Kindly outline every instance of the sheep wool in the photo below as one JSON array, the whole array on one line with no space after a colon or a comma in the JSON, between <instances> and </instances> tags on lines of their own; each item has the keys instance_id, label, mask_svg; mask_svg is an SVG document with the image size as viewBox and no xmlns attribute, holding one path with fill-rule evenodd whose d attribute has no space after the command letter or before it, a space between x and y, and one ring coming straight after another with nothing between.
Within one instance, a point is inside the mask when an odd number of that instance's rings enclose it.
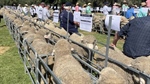
<instances>
[{"instance_id":1,"label":"sheep wool","mask_svg":"<svg viewBox=\"0 0 150 84\"><path fill-rule=\"evenodd\" d=\"M56 44L54 48L55 50L55 57L57 57L57 59L55 59L53 70L55 74L62 82L62 84L78 84L76 83L81 84L92 84L91 78L90 78L89 74L85 72L77 60L71 56L71 53L70 46L69 42L66 41L68 40L60 39Z\"/></svg>"}]
</instances>

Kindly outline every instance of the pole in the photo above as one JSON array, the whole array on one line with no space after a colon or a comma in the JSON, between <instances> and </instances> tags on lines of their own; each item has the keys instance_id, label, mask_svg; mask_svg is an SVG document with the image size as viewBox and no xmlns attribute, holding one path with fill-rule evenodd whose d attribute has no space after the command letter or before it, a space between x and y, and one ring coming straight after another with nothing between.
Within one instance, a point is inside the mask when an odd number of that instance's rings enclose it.
<instances>
[{"instance_id":1,"label":"pole","mask_svg":"<svg viewBox=\"0 0 150 84\"><path fill-rule=\"evenodd\" d=\"M112 16L110 16L109 19L109 23L108 32L107 39L106 52L105 63L105 67L107 67L108 63L107 65L108 59L109 50L110 38L111 29L112 21Z\"/></svg>"}]
</instances>

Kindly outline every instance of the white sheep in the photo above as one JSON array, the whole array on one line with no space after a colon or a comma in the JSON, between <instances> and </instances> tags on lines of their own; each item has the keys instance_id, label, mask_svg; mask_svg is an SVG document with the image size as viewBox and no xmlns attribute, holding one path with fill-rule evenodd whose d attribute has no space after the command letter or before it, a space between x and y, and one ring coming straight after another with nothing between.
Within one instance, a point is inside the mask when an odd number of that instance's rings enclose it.
<instances>
[{"instance_id":1,"label":"white sheep","mask_svg":"<svg viewBox=\"0 0 150 84\"><path fill-rule=\"evenodd\" d=\"M54 48L55 52L55 60L53 70L56 76L61 80L63 84L78 84L76 83L81 84L91 84L92 82L90 77L88 73L84 71L84 70L81 66L79 62L74 58L73 57L71 54L71 47L69 43L68 41L67 43L67 40L62 39L60 40L56 43L56 44Z\"/></svg>"},{"instance_id":2,"label":"white sheep","mask_svg":"<svg viewBox=\"0 0 150 84\"><path fill-rule=\"evenodd\" d=\"M127 84L125 79L118 73L116 73L118 72L114 70L114 69L110 67L105 67L107 68L102 69L100 73L100 76L98 80L98 84Z\"/></svg>"}]
</instances>

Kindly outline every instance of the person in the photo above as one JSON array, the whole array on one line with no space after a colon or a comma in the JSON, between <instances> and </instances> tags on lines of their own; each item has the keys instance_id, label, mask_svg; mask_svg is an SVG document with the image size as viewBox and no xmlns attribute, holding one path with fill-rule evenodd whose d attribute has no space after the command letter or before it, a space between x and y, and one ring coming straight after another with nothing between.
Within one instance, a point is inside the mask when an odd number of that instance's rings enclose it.
<instances>
[{"instance_id":1,"label":"person","mask_svg":"<svg viewBox=\"0 0 150 84\"><path fill-rule=\"evenodd\" d=\"M121 9L121 5L118 3L114 3L114 5L112 9L112 14L115 15L116 15L122 11L120 11Z\"/></svg>"},{"instance_id":2,"label":"person","mask_svg":"<svg viewBox=\"0 0 150 84\"><path fill-rule=\"evenodd\" d=\"M88 3L88 6L86 8L86 14L91 14L91 3Z\"/></svg>"},{"instance_id":3,"label":"person","mask_svg":"<svg viewBox=\"0 0 150 84\"><path fill-rule=\"evenodd\" d=\"M133 58L135 58L143 56L149 56L150 54L150 32L149 34L150 28L150 24L149 26L150 22L149 23L150 19L150 16L148 16L146 17L136 18L130 21L122 28L121 29L120 31L116 33L113 41L111 45L111 46L115 47L118 41L121 36L126 36L124 45L123 46L123 53L127 56ZM150 15L150 13L148 14Z\"/></svg>"},{"instance_id":4,"label":"person","mask_svg":"<svg viewBox=\"0 0 150 84\"><path fill-rule=\"evenodd\" d=\"M86 14L86 4L84 4L82 8L82 14Z\"/></svg>"},{"instance_id":5,"label":"person","mask_svg":"<svg viewBox=\"0 0 150 84\"><path fill-rule=\"evenodd\" d=\"M144 8L146 8L146 4L147 3L143 2L142 1L141 6L138 13L137 12L137 17L143 17L147 16L147 12L144 11Z\"/></svg>"},{"instance_id":6,"label":"person","mask_svg":"<svg viewBox=\"0 0 150 84\"><path fill-rule=\"evenodd\" d=\"M20 13L22 13L22 8L20 3L17 7L17 11Z\"/></svg>"},{"instance_id":7,"label":"person","mask_svg":"<svg viewBox=\"0 0 150 84\"><path fill-rule=\"evenodd\" d=\"M129 7L128 6L128 2L127 4L126 0L124 0L122 6L122 15L125 16L126 12Z\"/></svg>"},{"instance_id":8,"label":"person","mask_svg":"<svg viewBox=\"0 0 150 84\"><path fill-rule=\"evenodd\" d=\"M148 8L150 8L150 0L147 0L146 3Z\"/></svg>"},{"instance_id":9,"label":"person","mask_svg":"<svg viewBox=\"0 0 150 84\"><path fill-rule=\"evenodd\" d=\"M104 3L105 5L103 7L103 13L104 15L108 15L109 13L108 2Z\"/></svg>"},{"instance_id":10,"label":"person","mask_svg":"<svg viewBox=\"0 0 150 84\"><path fill-rule=\"evenodd\" d=\"M76 25L80 25L79 24L78 22L74 22L73 17L73 13L71 11L71 3L70 2L66 2L64 7L64 11L63 9L60 15L60 27L64 28L67 32L68 30L68 32L70 35L74 33L78 34L78 28L77 30Z\"/></svg>"},{"instance_id":11,"label":"person","mask_svg":"<svg viewBox=\"0 0 150 84\"><path fill-rule=\"evenodd\" d=\"M79 3L76 3L75 10L75 11L79 12Z\"/></svg>"},{"instance_id":12,"label":"person","mask_svg":"<svg viewBox=\"0 0 150 84\"><path fill-rule=\"evenodd\" d=\"M28 15L28 7L27 9L28 5L29 4L25 4L24 8L23 6L23 11L24 15Z\"/></svg>"},{"instance_id":13,"label":"person","mask_svg":"<svg viewBox=\"0 0 150 84\"><path fill-rule=\"evenodd\" d=\"M30 8L30 13L32 17L35 17L36 15L36 10L33 4L32 4Z\"/></svg>"},{"instance_id":14,"label":"person","mask_svg":"<svg viewBox=\"0 0 150 84\"><path fill-rule=\"evenodd\" d=\"M45 3L43 1L38 8L38 12L37 10L38 14L37 12L38 19L39 21L43 21L43 10L45 6Z\"/></svg>"},{"instance_id":15,"label":"person","mask_svg":"<svg viewBox=\"0 0 150 84\"><path fill-rule=\"evenodd\" d=\"M134 12L134 6L131 4L129 4L129 8L126 12L125 16L128 20L129 19L132 17L136 17L136 14Z\"/></svg>"},{"instance_id":16,"label":"person","mask_svg":"<svg viewBox=\"0 0 150 84\"><path fill-rule=\"evenodd\" d=\"M43 10L43 20L46 21L51 17L50 12L48 11L50 7L50 5L47 5Z\"/></svg>"}]
</instances>

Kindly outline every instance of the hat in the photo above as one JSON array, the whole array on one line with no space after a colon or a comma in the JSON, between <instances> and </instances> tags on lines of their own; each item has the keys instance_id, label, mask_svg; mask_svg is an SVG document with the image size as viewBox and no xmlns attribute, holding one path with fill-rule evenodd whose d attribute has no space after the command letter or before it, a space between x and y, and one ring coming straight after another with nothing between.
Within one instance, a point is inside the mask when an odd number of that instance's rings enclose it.
<instances>
[{"instance_id":1,"label":"hat","mask_svg":"<svg viewBox=\"0 0 150 84\"><path fill-rule=\"evenodd\" d=\"M41 5L45 5L44 1L43 3L42 1Z\"/></svg>"},{"instance_id":2,"label":"hat","mask_svg":"<svg viewBox=\"0 0 150 84\"><path fill-rule=\"evenodd\" d=\"M33 6L34 6L34 4L30 5Z\"/></svg>"},{"instance_id":3,"label":"hat","mask_svg":"<svg viewBox=\"0 0 150 84\"><path fill-rule=\"evenodd\" d=\"M118 4L116 2L112 5L116 6Z\"/></svg>"},{"instance_id":4,"label":"hat","mask_svg":"<svg viewBox=\"0 0 150 84\"><path fill-rule=\"evenodd\" d=\"M147 3L143 2L142 1L141 6L146 6L146 4Z\"/></svg>"},{"instance_id":5,"label":"hat","mask_svg":"<svg viewBox=\"0 0 150 84\"><path fill-rule=\"evenodd\" d=\"M71 3L70 2L66 2L65 5L66 6L71 6Z\"/></svg>"},{"instance_id":6,"label":"hat","mask_svg":"<svg viewBox=\"0 0 150 84\"><path fill-rule=\"evenodd\" d=\"M28 6L28 4L25 4L25 6Z\"/></svg>"},{"instance_id":7,"label":"hat","mask_svg":"<svg viewBox=\"0 0 150 84\"><path fill-rule=\"evenodd\" d=\"M85 4L82 6L85 7L87 5Z\"/></svg>"},{"instance_id":8,"label":"hat","mask_svg":"<svg viewBox=\"0 0 150 84\"><path fill-rule=\"evenodd\" d=\"M88 5L91 5L91 3L88 3Z\"/></svg>"},{"instance_id":9,"label":"hat","mask_svg":"<svg viewBox=\"0 0 150 84\"><path fill-rule=\"evenodd\" d=\"M79 3L76 3L76 5L79 5Z\"/></svg>"}]
</instances>

